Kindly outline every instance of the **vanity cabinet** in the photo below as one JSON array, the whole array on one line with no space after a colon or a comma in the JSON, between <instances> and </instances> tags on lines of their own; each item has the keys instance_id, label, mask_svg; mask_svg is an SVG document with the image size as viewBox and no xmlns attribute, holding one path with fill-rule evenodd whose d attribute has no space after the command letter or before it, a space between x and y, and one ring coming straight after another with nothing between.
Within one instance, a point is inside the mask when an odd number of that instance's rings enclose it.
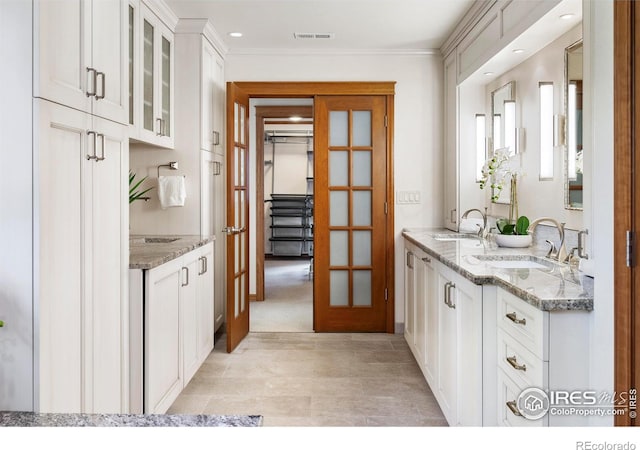
<instances>
[{"instance_id":1,"label":"vanity cabinet","mask_svg":"<svg viewBox=\"0 0 640 450\"><path fill-rule=\"evenodd\" d=\"M33 92L35 96L126 125L128 120L127 95L127 10L128 2L124 0L105 1L93 0L63 0L54 2L42 0L34 2L34 63Z\"/></svg>"},{"instance_id":2,"label":"vanity cabinet","mask_svg":"<svg viewBox=\"0 0 640 450\"><path fill-rule=\"evenodd\" d=\"M474 285L408 241L405 245L405 338L450 425L482 425L482 303L483 293L482 286Z\"/></svg>"},{"instance_id":3,"label":"vanity cabinet","mask_svg":"<svg viewBox=\"0 0 640 450\"><path fill-rule=\"evenodd\" d=\"M209 243L178 258L147 271L144 276L144 414L162 414L168 409L202 364L213 348L213 333L214 307L212 294L214 286L213 273L213 243Z\"/></svg>"},{"instance_id":4,"label":"vanity cabinet","mask_svg":"<svg viewBox=\"0 0 640 450\"><path fill-rule=\"evenodd\" d=\"M37 127L34 132L34 155L37 162L34 167L34 214L38 219L35 230L34 253L35 262L34 299L38 311L35 336L39 340L36 348L38 412L75 413L128 413L127 320L126 269L128 265L127 194L128 140L126 126L42 99L33 99L33 109Z\"/></svg>"},{"instance_id":5,"label":"vanity cabinet","mask_svg":"<svg viewBox=\"0 0 640 450\"><path fill-rule=\"evenodd\" d=\"M533 421L520 416L515 406L518 395L527 387L537 387L546 391L561 390L589 390L587 345L589 336L589 313L585 311L543 311L536 308L503 289L497 288L496 315L497 325L496 348L497 382L496 391L497 399L496 422L488 425L513 426L584 426L588 425L588 418L575 415L546 415L540 419Z\"/></svg>"},{"instance_id":6,"label":"vanity cabinet","mask_svg":"<svg viewBox=\"0 0 640 450\"><path fill-rule=\"evenodd\" d=\"M131 0L128 7L129 79L129 109L133 117L130 121L130 135L133 140L167 148L174 148L174 60L175 56L174 43L174 33L168 20L162 20L145 2Z\"/></svg>"}]
</instances>

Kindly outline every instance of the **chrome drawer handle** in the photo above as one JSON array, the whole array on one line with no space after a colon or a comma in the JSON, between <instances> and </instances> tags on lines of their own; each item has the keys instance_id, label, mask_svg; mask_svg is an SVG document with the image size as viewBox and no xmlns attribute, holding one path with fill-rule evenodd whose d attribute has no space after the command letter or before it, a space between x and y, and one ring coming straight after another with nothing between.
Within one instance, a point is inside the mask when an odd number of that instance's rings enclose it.
<instances>
[{"instance_id":1,"label":"chrome drawer handle","mask_svg":"<svg viewBox=\"0 0 640 450\"><path fill-rule=\"evenodd\" d=\"M422 260L423 262L427 263L431 263L431 258L427 257L423 257Z\"/></svg>"},{"instance_id":2,"label":"chrome drawer handle","mask_svg":"<svg viewBox=\"0 0 640 450\"><path fill-rule=\"evenodd\" d=\"M516 356L514 355L515 356L506 357L506 360L514 369L519 370L526 371L526 366L527 365L523 364L522 365L518 364Z\"/></svg>"},{"instance_id":3,"label":"chrome drawer handle","mask_svg":"<svg viewBox=\"0 0 640 450\"><path fill-rule=\"evenodd\" d=\"M518 319L515 312L511 312L513 313L507 313L506 316L509 319L513 322L517 324L526 325L526 318Z\"/></svg>"},{"instance_id":4,"label":"chrome drawer handle","mask_svg":"<svg viewBox=\"0 0 640 450\"><path fill-rule=\"evenodd\" d=\"M506 405L515 416L517 416L521 417L522 415L519 411L518 409L515 401L508 401L507 400Z\"/></svg>"}]
</instances>

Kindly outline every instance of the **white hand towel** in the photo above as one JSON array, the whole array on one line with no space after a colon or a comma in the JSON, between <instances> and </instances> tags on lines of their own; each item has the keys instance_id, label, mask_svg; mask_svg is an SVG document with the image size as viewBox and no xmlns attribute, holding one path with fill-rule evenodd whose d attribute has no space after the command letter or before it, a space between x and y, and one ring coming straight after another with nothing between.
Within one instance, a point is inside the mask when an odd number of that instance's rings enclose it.
<instances>
[{"instance_id":1,"label":"white hand towel","mask_svg":"<svg viewBox=\"0 0 640 450\"><path fill-rule=\"evenodd\" d=\"M459 228L459 233L477 233L483 225L483 220L478 218L479 219L473 218L466 218L461 220Z\"/></svg>"},{"instance_id":2,"label":"white hand towel","mask_svg":"<svg viewBox=\"0 0 640 450\"><path fill-rule=\"evenodd\" d=\"M182 207L185 203L186 195L185 178L182 176L160 176L158 179L158 195L162 209L166 209L170 207Z\"/></svg>"}]
</instances>

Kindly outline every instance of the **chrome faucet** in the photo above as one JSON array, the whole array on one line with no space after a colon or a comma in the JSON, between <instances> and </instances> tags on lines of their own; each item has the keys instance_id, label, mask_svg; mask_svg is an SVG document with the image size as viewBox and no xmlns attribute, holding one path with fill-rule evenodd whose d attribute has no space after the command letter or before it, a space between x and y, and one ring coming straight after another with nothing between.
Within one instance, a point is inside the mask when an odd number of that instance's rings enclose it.
<instances>
[{"instance_id":1,"label":"chrome faucet","mask_svg":"<svg viewBox=\"0 0 640 450\"><path fill-rule=\"evenodd\" d=\"M561 223L554 219L549 217L542 217L534 220L529 226L526 233L533 233L537 225L543 222L549 222L556 226L558 230L560 239L560 243L557 250L552 249L549 253L548 256L553 259L557 260L559 262L564 262L567 258L567 253L565 245L565 223L563 222Z\"/></svg>"},{"instance_id":2,"label":"chrome faucet","mask_svg":"<svg viewBox=\"0 0 640 450\"><path fill-rule=\"evenodd\" d=\"M474 208L469 210L465 211L461 217L461 220L466 219L470 212L476 211L478 212L482 215L483 221L483 226L479 227L478 233L477 233L480 238L486 238L488 233L487 222L487 209L485 206L485 210L484 213L479 209Z\"/></svg>"}]
</instances>

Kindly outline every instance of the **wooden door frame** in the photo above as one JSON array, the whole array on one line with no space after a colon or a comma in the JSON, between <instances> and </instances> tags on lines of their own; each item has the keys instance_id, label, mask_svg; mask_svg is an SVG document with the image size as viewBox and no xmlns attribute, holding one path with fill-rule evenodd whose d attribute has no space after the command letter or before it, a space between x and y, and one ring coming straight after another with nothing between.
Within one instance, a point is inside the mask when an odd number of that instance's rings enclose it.
<instances>
[{"instance_id":1,"label":"wooden door frame","mask_svg":"<svg viewBox=\"0 0 640 450\"><path fill-rule=\"evenodd\" d=\"M635 243L638 239L636 227L640 217L639 199L635 192L637 183L636 174L640 164L635 155L640 155L640 139L636 136L640 129L640 111L638 106L636 93L640 87L640 69L636 55L640 48L640 6L633 1L623 1L619 0L614 2L614 206L616 217L616 225L614 229L614 272L615 276L614 297L614 386L615 392L627 392L632 388L639 388L640 360L636 354L640 338L640 311L637 307L636 293L640 280L640 271L637 266L638 254ZM627 229L633 232L634 246L632 255L632 267L627 267ZM638 425L639 420L626 415L615 416L614 423L618 426Z\"/></svg>"},{"instance_id":2,"label":"wooden door frame","mask_svg":"<svg viewBox=\"0 0 640 450\"><path fill-rule=\"evenodd\" d=\"M265 297L264 280L264 262L265 258L264 247L264 215L257 212L260 211L259 205L263 205L264 201L264 139L261 138L264 134L264 119L288 118L292 116L297 116L305 118L313 118L313 106L305 105L296 105L294 106L256 106L256 219L256 291L255 295L250 295L250 300L260 301L264 301Z\"/></svg>"},{"instance_id":3,"label":"wooden door frame","mask_svg":"<svg viewBox=\"0 0 640 450\"><path fill-rule=\"evenodd\" d=\"M386 253L387 263L386 284L388 291L388 297L386 315L386 333L395 333L395 242L394 219L394 172L393 161L394 117L394 108L395 82L272 82L254 81L246 82L236 81L236 85L249 95L249 99L254 98L313 98L326 95L378 95L386 97L387 114L388 118L387 137L387 159L386 174L387 186L386 199L388 207L388 212L386 222Z\"/></svg>"}]
</instances>

